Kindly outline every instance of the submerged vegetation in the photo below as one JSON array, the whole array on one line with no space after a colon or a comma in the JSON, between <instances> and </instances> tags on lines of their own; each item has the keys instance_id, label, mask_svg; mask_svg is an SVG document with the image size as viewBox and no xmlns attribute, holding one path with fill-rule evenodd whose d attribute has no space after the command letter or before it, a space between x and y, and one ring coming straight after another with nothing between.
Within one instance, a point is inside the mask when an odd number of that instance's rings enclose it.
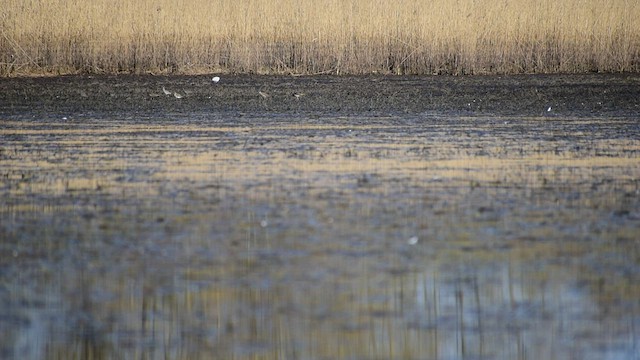
<instances>
[{"instance_id":1,"label":"submerged vegetation","mask_svg":"<svg viewBox=\"0 0 640 360\"><path fill-rule=\"evenodd\" d=\"M77 0L5 0L0 11L0 75L63 73L198 73L211 71L295 74L333 73L338 74L390 73L397 74L477 74L587 72L619 72L640 70L640 3L626 0L599 1L595 0L524 0L516 1L494 0L376 0L326 0L321 2L309 0L222 0L214 2L207 0L99 0L88 2Z\"/></svg>"}]
</instances>

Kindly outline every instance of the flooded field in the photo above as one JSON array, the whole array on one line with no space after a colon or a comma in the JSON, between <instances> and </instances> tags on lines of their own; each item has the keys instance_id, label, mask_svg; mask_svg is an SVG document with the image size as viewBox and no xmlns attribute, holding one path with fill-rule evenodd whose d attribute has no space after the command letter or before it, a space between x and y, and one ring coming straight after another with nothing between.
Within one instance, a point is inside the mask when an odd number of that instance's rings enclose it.
<instances>
[{"instance_id":1,"label":"flooded field","mask_svg":"<svg viewBox=\"0 0 640 360\"><path fill-rule=\"evenodd\" d=\"M638 359L640 351L640 76L581 75L455 78L225 77L216 85L206 77L68 77L37 79L4 79L0 81L0 358L21 359L568 359Z\"/></svg>"}]
</instances>

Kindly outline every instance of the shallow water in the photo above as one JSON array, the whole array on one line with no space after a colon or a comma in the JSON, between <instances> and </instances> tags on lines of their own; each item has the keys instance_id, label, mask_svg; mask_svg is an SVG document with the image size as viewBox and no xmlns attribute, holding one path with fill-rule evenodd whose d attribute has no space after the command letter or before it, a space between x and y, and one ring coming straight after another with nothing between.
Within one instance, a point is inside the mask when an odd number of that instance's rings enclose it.
<instances>
[{"instance_id":1,"label":"shallow water","mask_svg":"<svg viewBox=\"0 0 640 360\"><path fill-rule=\"evenodd\" d=\"M79 121L4 119L0 131L0 303L0 354L4 358L38 358L401 359L638 359L640 342L640 128L635 117L491 116L430 112L383 116L310 116L297 112L279 116L245 115L237 117L175 116L171 121L146 118L86 118Z\"/></svg>"},{"instance_id":2,"label":"shallow water","mask_svg":"<svg viewBox=\"0 0 640 360\"><path fill-rule=\"evenodd\" d=\"M426 114L412 117L281 118L245 118L243 122L178 121L174 123L103 120L70 125L55 121L6 121L2 130L1 284L3 338L0 342L3 358L216 358L485 359L637 359L640 336L640 253L637 240L640 233L640 130L635 120L451 117Z\"/></svg>"}]
</instances>

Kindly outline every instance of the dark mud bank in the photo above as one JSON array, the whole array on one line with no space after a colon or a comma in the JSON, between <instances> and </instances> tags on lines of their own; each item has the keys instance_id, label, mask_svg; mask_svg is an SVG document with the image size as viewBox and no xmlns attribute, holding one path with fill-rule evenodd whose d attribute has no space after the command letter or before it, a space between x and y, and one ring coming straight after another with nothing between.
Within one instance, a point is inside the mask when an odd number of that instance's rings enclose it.
<instances>
[{"instance_id":1,"label":"dark mud bank","mask_svg":"<svg viewBox=\"0 0 640 360\"><path fill-rule=\"evenodd\" d=\"M363 114L380 115L429 112L444 112L462 115L467 114L537 116L629 116L640 112L640 75L634 74L608 75L600 74L580 75L535 75L456 77L449 76L403 77L377 76L353 77L322 76L306 77L223 75L218 83L213 83L210 76L69 76L46 78L10 78L0 80L0 117L49 116L82 118L122 112L159 118L171 117L175 114L197 114L214 116L221 113L232 114L279 114L306 113L318 115L340 115Z\"/></svg>"}]
</instances>

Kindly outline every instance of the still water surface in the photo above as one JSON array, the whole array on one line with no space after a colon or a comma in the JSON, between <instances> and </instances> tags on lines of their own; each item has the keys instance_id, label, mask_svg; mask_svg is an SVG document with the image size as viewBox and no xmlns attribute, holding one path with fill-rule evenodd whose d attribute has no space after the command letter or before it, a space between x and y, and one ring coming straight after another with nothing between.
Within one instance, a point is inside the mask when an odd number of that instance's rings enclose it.
<instances>
[{"instance_id":1,"label":"still water surface","mask_svg":"<svg viewBox=\"0 0 640 360\"><path fill-rule=\"evenodd\" d=\"M640 129L637 120L447 116L427 113L408 117L306 117L152 120L85 119L81 122L53 120L4 121L0 130L0 354L1 358L288 359L639 359L640 343Z\"/></svg>"}]
</instances>

